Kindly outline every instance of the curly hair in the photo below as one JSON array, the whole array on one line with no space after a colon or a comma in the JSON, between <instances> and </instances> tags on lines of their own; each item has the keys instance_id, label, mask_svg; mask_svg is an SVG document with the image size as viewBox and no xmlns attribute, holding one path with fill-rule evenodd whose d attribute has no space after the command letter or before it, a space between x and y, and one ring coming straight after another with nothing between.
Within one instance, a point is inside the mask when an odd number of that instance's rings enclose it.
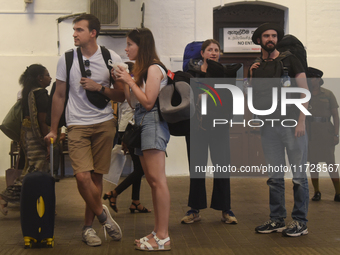
<instances>
[{"instance_id":1,"label":"curly hair","mask_svg":"<svg viewBox=\"0 0 340 255\"><path fill-rule=\"evenodd\" d=\"M26 68L26 69L22 74L19 79L19 83L23 86L22 95L22 105L26 105L28 101L28 95L29 93L32 89L40 87L39 82L39 77L44 75L46 68L40 64L33 64Z\"/></svg>"}]
</instances>

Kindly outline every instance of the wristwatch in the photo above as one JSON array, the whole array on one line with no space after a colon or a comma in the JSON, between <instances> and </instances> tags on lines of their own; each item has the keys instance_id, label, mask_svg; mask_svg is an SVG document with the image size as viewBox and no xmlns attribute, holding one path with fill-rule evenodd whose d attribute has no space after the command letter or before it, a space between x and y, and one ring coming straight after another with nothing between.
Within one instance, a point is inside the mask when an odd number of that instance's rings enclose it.
<instances>
[{"instance_id":1,"label":"wristwatch","mask_svg":"<svg viewBox=\"0 0 340 255\"><path fill-rule=\"evenodd\" d=\"M105 87L103 85L99 92L102 93L104 93L105 89Z\"/></svg>"},{"instance_id":2,"label":"wristwatch","mask_svg":"<svg viewBox=\"0 0 340 255\"><path fill-rule=\"evenodd\" d=\"M333 135L336 136L338 139L339 137L339 135L337 134Z\"/></svg>"}]
</instances>

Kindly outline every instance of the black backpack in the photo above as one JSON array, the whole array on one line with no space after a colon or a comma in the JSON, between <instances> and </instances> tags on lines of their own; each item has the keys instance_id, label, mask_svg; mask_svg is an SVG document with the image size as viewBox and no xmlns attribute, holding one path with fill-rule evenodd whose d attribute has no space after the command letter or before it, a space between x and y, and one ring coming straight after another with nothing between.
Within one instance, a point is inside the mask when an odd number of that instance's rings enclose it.
<instances>
[{"instance_id":1,"label":"black backpack","mask_svg":"<svg viewBox=\"0 0 340 255\"><path fill-rule=\"evenodd\" d=\"M171 115L176 116L177 112L176 106L179 106L182 102L182 96L186 97L190 95L186 89L183 96L183 90L179 89L179 86L184 86L192 91L190 85L190 78L194 77L188 73L182 71L178 71L173 73L169 70L163 65L159 63L153 63L159 65L164 69L167 74L168 78L168 84L166 85L167 89L171 86L174 88L172 94L169 94L167 99L171 99L170 105L174 107L173 112L168 111L164 113L162 112L164 108L164 104L159 100L160 96L157 97L156 103L158 107L158 111L160 119L166 121L166 115ZM167 122L169 129L170 134L174 136L187 136L190 132L190 117L187 119L183 119L177 122ZM187 105L187 113L194 114L194 109L191 108L191 106ZM162 100L166 95L161 90L160 95L162 92ZM147 71L144 77L145 82L147 78ZM191 91L191 95L193 94Z\"/></svg>"},{"instance_id":2,"label":"black backpack","mask_svg":"<svg viewBox=\"0 0 340 255\"><path fill-rule=\"evenodd\" d=\"M306 74L308 69L307 58L307 53L304 46L299 39L292 35L288 34L287 33L277 45L277 50L281 52L289 51L298 58L302 65L305 71Z\"/></svg>"},{"instance_id":3,"label":"black backpack","mask_svg":"<svg viewBox=\"0 0 340 255\"><path fill-rule=\"evenodd\" d=\"M280 79L284 72L284 68L289 68L289 61L286 60L287 57L292 55L292 53L288 51L285 52L281 52L279 56L272 61L265 61L261 58L257 58L254 63L258 62L262 63L258 68L253 70L252 84L253 92L253 105L255 109L260 110L266 110L270 109L273 103L272 100L272 88L277 88L277 96L278 100L277 107L275 112L268 116L258 116L259 118L264 119L269 118L282 119L281 112L281 102L280 98L281 92L281 79Z\"/></svg>"},{"instance_id":4,"label":"black backpack","mask_svg":"<svg viewBox=\"0 0 340 255\"><path fill-rule=\"evenodd\" d=\"M66 91L65 98L64 109L60 118L59 122L58 127L66 126L66 124L65 111L68 100L69 88L70 88L69 81L70 72L73 62L73 57L74 53L73 48L65 53L66 70L67 74L66 83ZM53 97L56 87L56 82L54 82L51 90L47 109L46 122L47 126L51 126L51 117L52 103ZM103 58L110 72L111 72L111 68L112 68L108 63L108 62L111 58L111 56L109 50L103 46L101 46L100 45ZM113 80L110 73L110 80L113 84Z\"/></svg>"},{"instance_id":5,"label":"black backpack","mask_svg":"<svg viewBox=\"0 0 340 255\"><path fill-rule=\"evenodd\" d=\"M169 72L168 75L168 85L161 90L159 97L160 98L164 97L164 91L170 91L169 88L172 88L172 95L168 95L172 100L164 100L160 102L158 100L159 106L159 111L161 118L166 119L170 115L177 117L175 112L177 107L180 108L181 104L185 106L185 115L182 110L177 119L182 119L175 122L167 122L169 129L171 135L176 136L185 136L190 134L190 119L194 113L195 110L193 94L192 90L190 86L190 79L194 77L188 73L181 71L176 71L173 77L169 77ZM173 108L165 106L166 101L171 104Z\"/></svg>"}]
</instances>

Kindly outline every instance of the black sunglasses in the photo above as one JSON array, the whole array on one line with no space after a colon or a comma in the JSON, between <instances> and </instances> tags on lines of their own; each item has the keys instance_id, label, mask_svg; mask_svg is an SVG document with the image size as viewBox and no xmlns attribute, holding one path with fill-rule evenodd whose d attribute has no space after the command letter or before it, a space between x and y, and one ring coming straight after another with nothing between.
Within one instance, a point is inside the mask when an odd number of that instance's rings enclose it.
<instances>
[{"instance_id":1,"label":"black sunglasses","mask_svg":"<svg viewBox=\"0 0 340 255\"><path fill-rule=\"evenodd\" d=\"M91 75L92 74L90 69L88 69L85 71L86 75L86 76L90 77ZM89 60L85 60L84 63L85 66L89 68L90 64L90 61Z\"/></svg>"}]
</instances>

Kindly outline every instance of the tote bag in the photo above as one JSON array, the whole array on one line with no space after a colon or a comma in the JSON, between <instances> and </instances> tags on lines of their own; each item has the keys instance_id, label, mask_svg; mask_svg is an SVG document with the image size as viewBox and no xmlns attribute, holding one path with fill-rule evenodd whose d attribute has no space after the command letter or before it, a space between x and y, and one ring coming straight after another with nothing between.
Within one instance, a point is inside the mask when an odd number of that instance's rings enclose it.
<instances>
[{"instance_id":1,"label":"tote bag","mask_svg":"<svg viewBox=\"0 0 340 255\"><path fill-rule=\"evenodd\" d=\"M103 177L106 180L116 185L118 184L119 180L125 164L126 158L123 151L122 150L122 145L120 145L116 144L112 150L111 155L111 162L109 172L108 174L104 174Z\"/></svg>"},{"instance_id":2,"label":"tote bag","mask_svg":"<svg viewBox=\"0 0 340 255\"><path fill-rule=\"evenodd\" d=\"M22 118L22 113L21 100L18 100L12 107L7 114L4 119L1 125L0 124L0 128L6 136L15 141L19 142L20 141L20 137Z\"/></svg>"}]
</instances>

